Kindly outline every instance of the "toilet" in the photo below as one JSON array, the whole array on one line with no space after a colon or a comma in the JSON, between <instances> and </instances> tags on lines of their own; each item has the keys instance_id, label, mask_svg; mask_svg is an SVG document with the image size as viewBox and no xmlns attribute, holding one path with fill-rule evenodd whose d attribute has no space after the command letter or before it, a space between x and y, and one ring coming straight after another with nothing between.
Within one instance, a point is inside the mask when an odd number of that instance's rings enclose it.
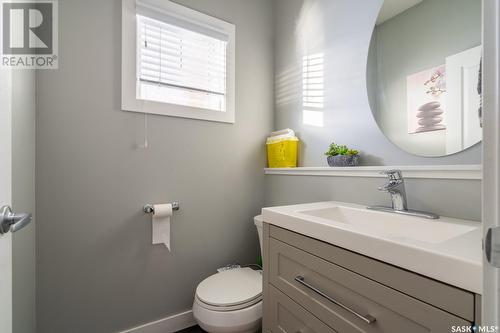
<instances>
[{"instance_id":1,"label":"toilet","mask_svg":"<svg viewBox=\"0 0 500 333\"><path fill-rule=\"evenodd\" d=\"M233 269L217 273L205 279L198 285L193 305L193 314L199 326L204 330L210 333L253 333L259 331L261 326L262 312L262 272L246 267L242 268ZM254 222L258 232L261 251L262 253L262 220L261 216L255 216Z\"/></svg>"}]
</instances>

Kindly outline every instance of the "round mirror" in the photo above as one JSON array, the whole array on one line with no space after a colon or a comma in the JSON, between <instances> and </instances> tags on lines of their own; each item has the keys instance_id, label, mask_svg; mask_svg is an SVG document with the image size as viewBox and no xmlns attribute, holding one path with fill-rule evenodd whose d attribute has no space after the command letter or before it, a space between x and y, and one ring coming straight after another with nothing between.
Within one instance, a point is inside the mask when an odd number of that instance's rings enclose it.
<instances>
[{"instance_id":1,"label":"round mirror","mask_svg":"<svg viewBox=\"0 0 500 333\"><path fill-rule=\"evenodd\" d=\"M371 109L375 119L382 132L395 144L409 153L429 157L450 155L471 147L482 140L481 107L481 33L482 27L481 0L385 0L375 27L370 46L367 69L367 86Z\"/></svg>"}]
</instances>

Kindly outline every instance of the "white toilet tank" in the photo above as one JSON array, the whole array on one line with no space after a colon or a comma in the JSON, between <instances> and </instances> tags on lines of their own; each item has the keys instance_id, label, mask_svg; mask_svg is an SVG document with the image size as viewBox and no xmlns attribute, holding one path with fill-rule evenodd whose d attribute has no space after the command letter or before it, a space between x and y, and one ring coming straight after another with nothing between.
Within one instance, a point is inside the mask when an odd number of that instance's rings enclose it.
<instances>
[{"instance_id":1,"label":"white toilet tank","mask_svg":"<svg viewBox=\"0 0 500 333\"><path fill-rule=\"evenodd\" d=\"M261 251L261 255L263 252L263 247L262 240L263 234L262 236L263 230L263 222L262 215L259 215L254 217L254 223L257 229L259 238L259 242Z\"/></svg>"}]
</instances>

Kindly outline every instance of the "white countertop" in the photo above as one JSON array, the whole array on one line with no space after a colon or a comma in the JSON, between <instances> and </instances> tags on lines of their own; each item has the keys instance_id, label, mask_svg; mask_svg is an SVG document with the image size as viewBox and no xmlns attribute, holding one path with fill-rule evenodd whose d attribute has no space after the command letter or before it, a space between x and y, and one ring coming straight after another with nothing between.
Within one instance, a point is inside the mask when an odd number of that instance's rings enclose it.
<instances>
[{"instance_id":1,"label":"white countertop","mask_svg":"<svg viewBox=\"0 0 500 333\"><path fill-rule=\"evenodd\" d=\"M367 256L452 285L475 293L482 294L482 226L480 222L443 217L437 220L426 220L419 218L398 215L397 219L408 219L400 221L415 223L422 223L422 228L429 228L429 242L409 238L384 236L380 231L376 235L365 228L355 225L333 221L329 219L304 214L305 211L319 210L340 207L347 207L367 214L366 206L337 202L321 202L316 203L265 208L262 209L263 220L267 223L293 231ZM432 240L432 226L430 223L444 223L469 230L460 235L439 241ZM387 214L392 216L397 214L370 211L377 218L387 218Z\"/></svg>"}]
</instances>

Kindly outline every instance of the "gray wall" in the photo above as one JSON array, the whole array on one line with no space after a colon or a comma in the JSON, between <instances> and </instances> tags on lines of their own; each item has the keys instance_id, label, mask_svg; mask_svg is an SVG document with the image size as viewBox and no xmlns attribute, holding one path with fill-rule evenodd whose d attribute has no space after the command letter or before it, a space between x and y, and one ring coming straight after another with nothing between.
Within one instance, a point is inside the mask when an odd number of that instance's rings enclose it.
<instances>
[{"instance_id":1,"label":"gray wall","mask_svg":"<svg viewBox=\"0 0 500 333\"><path fill-rule=\"evenodd\" d=\"M333 177L289 176L267 175L266 180L266 206L276 206L311 202L332 201L350 202L365 205L381 205L390 206L390 196L377 190L385 181L381 178ZM406 179L406 189L409 208L437 213L438 215L477 221L481 221L481 182L476 180L446 180Z\"/></svg>"},{"instance_id":2,"label":"gray wall","mask_svg":"<svg viewBox=\"0 0 500 333\"><path fill-rule=\"evenodd\" d=\"M14 70L12 77L13 93L12 100L12 208L15 213L27 212L35 214L35 72L28 70ZM35 249L36 227L33 219L33 223L13 234L13 333L35 333Z\"/></svg>"},{"instance_id":3,"label":"gray wall","mask_svg":"<svg viewBox=\"0 0 500 333\"><path fill-rule=\"evenodd\" d=\"M263 142L266 135L272 128L273 89L272 8L268 0L184 0L180 2L236 24L237 121L234 125L160 116L149 116L149 149L136 149L143 139L143 115L120 111L121 1L60 0L60 70L40 71L37 80L37 203L38 247L37 332L109 333L181 312L191 307L196 285L218 267L230 263L254 263L258 254L258 239L252 219L263 205L265 156ZM179 199L182 209L173 217L171 254L162 245L151 246L151 219L140 211L144 203L168 202Z\"/></svg>"},{"instance_id":4,"label":"gray wall","mask_svg":"<svg viewBox=\"0 0 500 333\"><path fill-rule=\"evenodd\" d=\"M406 82L407 76L445 63L445 58L481 44L481 29L482 25L481 0L426 0L376 27L369 55L369 64L368 69L372 74L376 72L376 82L370 82L367 86L370 93L378 97L371 105L376 113L377 120L382 130L390 139L404 150L414 153L429 156L435 156L446 155L446 131L437 131L418 134L408 134L407 121L407 87Z\"/></svg>"},{"instance_id":5,"label":"gray wall","mask_svg":"<svg viewBox=\"0 0 500 333\"><path fill-rule=\"evenodd\" d=\"M296 130L302 142L301 159L301 166L322 166L327 164L323 154L330 142L335 141L361 149L363 155L362 164L367 165L463 164L476 164L481 162L481 149L479 144L468 150L448 157L432 158L417 157L403 151L391 143L382 133L373 119L368 100L366 86L366 71L368 50L372 32L382 0L367 1L359 0L275 0L276 17L275 24L276 39L275 58L276 92L275 129L290 127ZM310 126L302 124L302 56L323 52L325 57L325 68L324 73L325 87L324 128Z\"/></svg>"},{"instance_id":6,"label":"gray wall","mask_svg":"<svg viewBox=\"0 0 500 333\"><path fill-rule=\"evenodd\" d=\"M183 311L191 307L195 286L218 267L233 262L254 262L258 252L258 242L252 219L262 206L333 199L369 204L386 202L387 198L375 191L380 179L264 176L261 171L266 162L262 142L273 126L273 29L277 40L275 51L276 87L275 128L290 127L297 129L303 141L303 165L324 165L323 151L332 139L357 146L366 154L365 164L425 164L478 163L481 159L479 146L463 154L438 159L418 158L402 152L386 140L372 119L365 88L365 72L368 44L380 1L342 0L276 0L274 22L272 2L267 0L178 0L182 3L237 24L237 123L233 125L149 115L149 149L137 149L143 138L143 115L120 111L121 1L60 0L60 70L41 71L37 77L36 169L37 253L37 333L82 332L105 333L117 331ZM479 215L480 182L409 180L408 189L412 208L429 209L445 215L476 219ZM327 98L324 129L301 125L301 67L304 48L308 53L324 51L327 58ZM163 247L150 245L151 223L141 211L142 204L149 202L168 202L181 201L181 211L174 216L172 228L172 252L168 253Z\"/></svg>"}]
</instances>

